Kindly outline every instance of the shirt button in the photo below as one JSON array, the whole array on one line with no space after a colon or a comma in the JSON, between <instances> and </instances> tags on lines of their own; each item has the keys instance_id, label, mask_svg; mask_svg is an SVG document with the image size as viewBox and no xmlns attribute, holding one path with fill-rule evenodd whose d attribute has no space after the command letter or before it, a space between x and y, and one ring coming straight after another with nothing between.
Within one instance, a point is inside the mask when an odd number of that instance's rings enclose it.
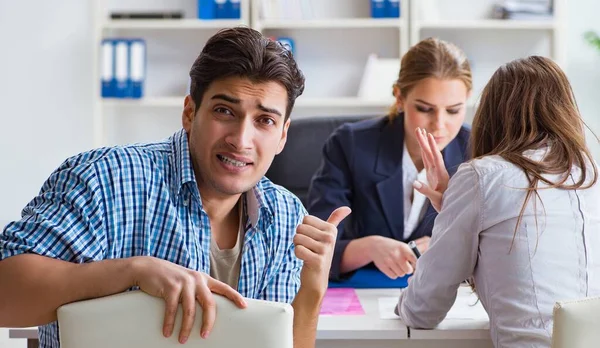
<instances>
[{"instance_id":1,"label":"shirt button","mask_svg":"<svg viewBox=\"0 0 600 348\"><path fill-rule=\"evenodd\" d=\"M186 208L189 204L189 198L185 197L187 198L184 198L183 203L185 207L186 205Z\"/></svg>"}]
</instances>

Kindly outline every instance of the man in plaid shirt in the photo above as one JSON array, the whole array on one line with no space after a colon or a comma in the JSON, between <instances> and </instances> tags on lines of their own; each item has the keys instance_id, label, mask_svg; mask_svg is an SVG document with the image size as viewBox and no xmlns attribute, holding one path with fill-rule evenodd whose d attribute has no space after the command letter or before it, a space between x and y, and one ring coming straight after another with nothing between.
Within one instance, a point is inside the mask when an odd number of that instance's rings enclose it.
<instances>
[{"instance_id":1,"label":"man in plaid shirt","mask_svg":"<svg viewBox=\"0 0 600 348\"><path fill-rule=\"evenodd\" d=\"M250 28L234 28L221 31L209 40L191 68L191 92L185 99L182 117L183 129L161 142L97 149L69 158L47 179L38 195L23 210L21 220L10 223L0 235L0 327L40 326L40 346L46 348L60 347L56 317L56 309L66 303L114 294L136 287L151 295L163 298L166 304L163 335L172 336L177 307L182 304L183 322L177 339L183 344L192 333L208 337L214 323L215 307L212 293L222 294L244 308L244 297L292 303L294 310L294 347L301 348L314 346L319 308L325 292L338 223L351 212L347 207L336 209L327 222L308 215L299 200L285 189L273 184L264 176L273 159L284 147L294 101L304 90L304 78L289 51ZM200 334L191 332L197 302L203 307L203 321Z\"/></svg>"}]
</instances>

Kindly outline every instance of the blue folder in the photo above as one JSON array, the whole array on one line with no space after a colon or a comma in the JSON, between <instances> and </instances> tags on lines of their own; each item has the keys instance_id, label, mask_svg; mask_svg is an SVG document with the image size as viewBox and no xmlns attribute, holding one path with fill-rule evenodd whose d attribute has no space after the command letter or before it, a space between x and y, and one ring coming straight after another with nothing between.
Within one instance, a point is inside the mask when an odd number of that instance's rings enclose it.
<instances>
[{"instance_id":1,"label":"blue folder","mask_svg":"<svg viewBox=\"0 0 600 348\"><path fill-rule=\"evenodd\" d=\"M229 8L228 1L226 0L214 0L215 4L215 18L220 19L230 18L229 17Z\"/></svg>"},{"instance_id":2,"label":"blue folder","mask_svg":"<svg viewBox=\"0 0 600 348\"><path fill-rule=\"evenodd\" d=\"M128 97L135 98L141 98L144 94L144 83L146 76L146 42L142 39L131 39L129 42L129 75L130 85Z\"/></svg>"},{"instance_id":3,"label":"blue folder","mask_svg":"<svg viewBox=\"0 0 600 348\"><path fill-rule=\"evenodd\" d=\"M129 41L125 39L115 39L113 41L115 53L114 52L115 62L115 80L116 80L114 92L113 93L116 98L126 98L130 97L130 88L131 84L130 73Z\"/></svg>"},{"instance_id":4,"label":"blue folder","mask_svg":"<svg viewBox=\"0 0 600 348\"><path fill-rule=\"evenodd\" d=\"M370 0L371 10L371 17L374 18L382 18L386 17L386 1L384 0Z\"/></svg>"},{"instance_id":5,"label":"blue folder","mask_svg":"<svg viewBox=\"0 0 600 348\"><path fill-rule=\"evenodd\" d=\"M241 0L228 0L228 8L229 6L228 14L228 18L235 19L240 19L241 17Z\"/></svg>"},{"instance_id":6,"label":"blue folder","mask_svg":"<svg viewBox=\"0 0 600 348\"><path fill-rule=\"evenodd\" d=\"M400 6L401 8L400 1L402 0L386 0L386 17L393 18L399 18L401 14L400 11L401 13Z\"/></svg>"},{"instance_id":7,"label":"blue folder","mask_svg":"<svg viewBox=\"0 0 600 348\"><path fill-rule=\"evenodd\" d=\"M101 45L101 53L102 57L101 60L102 67L101 68L101 96L104 98L108 98L115 97L116 93L115 63L115 57L114 40L110 39L103 39Z\"/></svg>"},{"instance_id":8,"label":"blue folder","mask_svg":"<svg viewBox=\"0 0 600 348\"><path fill-rule=\"evenodd\" d=\"M198 18L201 19L215 19L216 11L216 2L213 0L198 0L197 5L198 3Z\"/></svg>"},{"instance_id":9,"label":"blue folder","mask_svg":"<svg viewBox=\"0 0 600 348\"><path fill-rule=\"evenodd\" d=\"M408 285L407 281L410 275L395 279L391 279L377 269L373 268L365 268L357 271L347 280L339 281L329 281L329 288L404 288Z\"/></svg>"}]
</instances>

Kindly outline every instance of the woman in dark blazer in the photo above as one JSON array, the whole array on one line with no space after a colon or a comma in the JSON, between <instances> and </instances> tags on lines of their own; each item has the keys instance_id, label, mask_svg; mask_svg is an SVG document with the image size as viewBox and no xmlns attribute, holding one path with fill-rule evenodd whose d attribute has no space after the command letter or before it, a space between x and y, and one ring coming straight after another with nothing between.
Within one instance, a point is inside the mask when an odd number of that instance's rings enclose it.
<instances>
[{"instance_id":1,"label":"woman in dark blazer","mask_svg":"<svg viewBox=\"0 0 600 348\"><path fill-rule=\"evenodd\" d=\"M416 257L406 243L414 240L422 253L426 251L435 218L437 214L425 197L415 190L413 185L426 185L427 181L415 132L417 128L422 128L434 136L431 140L442 150L446 168L451 176L460 164L468 159L469 128L463 124L472 84L469 64L463 52L452 44L436 39L426 39L411 48L402 59L400 73L393 92L397 101L387 116L344 125L333 133L324 146L322 162L311 183L308 196L308 213L326 219L333 210L344 205L351 207L352 213L338 228L338 236L330 274L330 280L343 280L358 269L375 267L392 280L412 272Z\"/></svg>"}]
</instances>

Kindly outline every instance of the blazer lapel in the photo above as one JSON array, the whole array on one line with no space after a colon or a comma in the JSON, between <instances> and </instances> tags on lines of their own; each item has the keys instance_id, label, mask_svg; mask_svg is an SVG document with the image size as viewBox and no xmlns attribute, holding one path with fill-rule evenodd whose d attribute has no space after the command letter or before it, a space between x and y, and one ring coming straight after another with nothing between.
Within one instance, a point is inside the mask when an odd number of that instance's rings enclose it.
<instances>
[{"instance_id":1,"label":"blazer lapel","mask_svg":"<svg viewBox=\"0 0 600 348\"><path fill-rule=\"evenodd\" d=\"M457 171L458 167L463 161L464 156L459 145L458 141L455 139L450 142L442 152L443 157L446 168L450 176L454 175Z\"/></svg>"},{"instance_id":2,"label":"blazer lapel","mask_svg":"<svg viewBox=\"0 0 600 348\"><path fill-rule=\"evenodd\" d=\"M403 218L404 210L403 206L402 167L402 160L404 141L403 115L399 115L392 123L386 123L382 130L382 135L380 139L375 168L375 172L386 177L381 181L376 184L379 200L381 205L381 209L385 217L388 227L395 239L402 240L404 231Z\"/></svg>"}]
</instances>

